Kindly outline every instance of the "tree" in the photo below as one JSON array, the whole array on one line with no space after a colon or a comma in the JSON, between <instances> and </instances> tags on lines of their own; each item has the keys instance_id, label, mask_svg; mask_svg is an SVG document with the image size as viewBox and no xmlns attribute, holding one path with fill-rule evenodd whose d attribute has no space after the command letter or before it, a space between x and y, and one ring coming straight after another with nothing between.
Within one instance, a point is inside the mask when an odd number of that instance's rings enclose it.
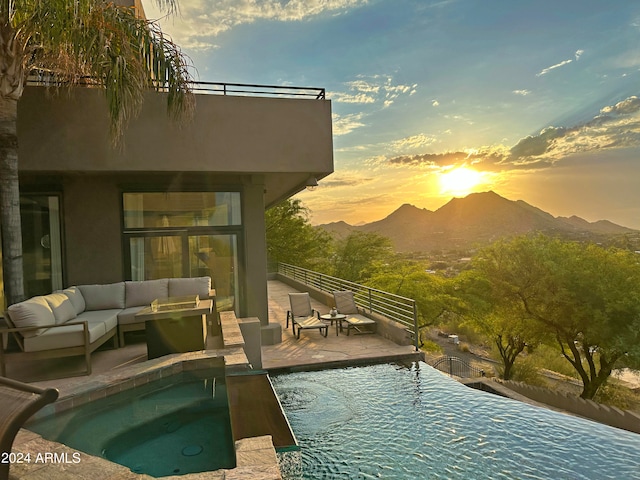
<instances>
[{"instance_id":1,"label":"tree","mask_svg":"<svg viewBox=\"0 0 640 480\"><path fill-rule=\"evenodd\" d=\"M513 293L512 279L521 266L515 257L510 256L510 252L505 249L503 243L498 242L480 251L473 259L473 268L460 274L455 280L456 284L455 291L459 301L460 308L459 312L470 326L490 339L494 346L502 365L502 378L508 380L512 378L515 362L524 350L535 348L544 337L544 329L537 324L526 311L519 297Z\"/></svg>"},{"instance_id":2,"label":"tree","mask_svg":"<svg viewBox=\"0 0 640 480\"><path fill-rule=\"evenodd\" d=\"M397 260L376 270L367 282L369 286L398 295L414 299L416 304L419 329L433 325L445 315L450 312L456 300L451 294L450 285L451 281L439 275L428 273L421 263L404 260Z\"/></svg>"},{"instance_id":3,"label":"tree","mask_svg":"<svg viewBox=\"0 0 640 480\"><path fill-rule=\"evenodd\" d=\"M111 121L111 137L117 144L128 121L141 110L144 92L150 89L167 92L168 106L171 113L176 114L190 109L193 103L187 62L176 45L163 36L156 24L136 16L135 9L115 6L108 0L11 0L0 3L0 215L5 293L9 305L24 298L22 255L22 240L19 203L17 109L28 75L35 73L46 76L48 81L71 86L88 82L104 89ZM171 12L175 10L176 0L156 0L157 4Z\"/></svg>"},{"instance_id":4,"label":"tree","mask_svg":"<svg viewBox=\"0 0 640 480\"><path fill-rule=\"evenodd\" d=\"M267 210L265 215L266 229L267 257L271 263L289 263L300 267L312 269L326 269L332 240L329 234L322 230L313 227L308 221L308 212L299 199L288 199Z\"/></svg>"},{"instance_id":5,"label":"tree","mask_svg":"<svg viewBox=\"0 0 640 480\"><path fill-rule=\"evenodd\" d=\"M637 287L640 283L640 265L636 254L616 249L605 249L596 245L562 241L542 236L532 237L521 237L508 241L499 242L481 253L486 270L490 276L495 295L502 295L504 304L518 305L518 312L534 320L554 338L562 354L578 373L583 383L582 398L591 399L606 382L614 368L640 361L640 334L637 327L640 322L640 293Z\"/></svg>"},{"instance_id":6,"label":"tree","mask_svg":"<svg viewBox=\"0 0 640 480\"><path fill-rule=\"evenodd\" d=\"M338 242L335 255L334 264L334 275L345 280L362 283L369 278L377 262L382 262L391 260L393 253L391 241L387 238L378 234L363 232L354 232L343 240Z\"/></svg>"}]
</instances>

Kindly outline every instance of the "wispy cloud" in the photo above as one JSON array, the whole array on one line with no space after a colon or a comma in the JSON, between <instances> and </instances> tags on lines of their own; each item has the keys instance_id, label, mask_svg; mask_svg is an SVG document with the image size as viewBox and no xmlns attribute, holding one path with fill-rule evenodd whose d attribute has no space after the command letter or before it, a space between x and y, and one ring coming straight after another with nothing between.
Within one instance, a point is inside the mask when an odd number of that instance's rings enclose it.
<instances>
[{"instance_id":1,"label":"wispy cloud","mask_svg":"<svg viewBox=\"0 0 640 480\"><path fill-rule=\"evenodd\" d=\"M520 89L516 90L513 90L512 93L514 93L516 95L524 96L528 96L531 92L531 91L524 89Z\"/></svg>"},{"instance_id":2,"label":"wispy cloud","mask_svg":"<svg viewBox=\"0 0 640 480\"><path fill-rule=\"evenodd\" d=\"M573 61L572 59L568 59L561 62L546 68L535 75L539 77L543 76L556 69L572 63Z\"/></svg>"},{"instance_id":3,"label":"wispy cloud","mask_svg":"<svg viewBox=\"0 0 640 480\"><path fill-rule=\"evenodd\" d=\"M361 173L353 171L344 171L340 172L336 172L322 181L322 188L355 187L362 186L369 183L370 183L376 179L374 177L363 175Z\"/></svg>"},{"instance_id":4,"label":"wispy cloud","mask_svg":"<svg viewBox=\"0 0 640 480\"><path fill-rule=\"evenodd\" d=\"M358 128L365 126L365 124L361 121L365 114L359 113L343 115L342 116L335 113L332 115L333 135L338 136L345 135L349 133Z\"/></svg>"},{"instance_id":5,"label":"wispy cloud","mask_svg":"<svg viewBox=\"0 0 640 480\"><path fill-rule=\"evenodd\" d=\"M388 144L388 148L392 150L399 151L405 151L408 149L414 149L424 147L430 145L436 141L435 137L422 134L418 134L393 141Z\"/></svg>"},{"instance_id":6,"label":"wispy cloud","mask_svg":"<svg viewBox=\"0 0 640 480\"><path fill-rule=\"evenodd\" d=\"M376 75L368 76L360 75L354 80L345 82L346 91L329 92L329 96L334 102L351 103L379 103L384 107L390 106L396 99L402 95L412 95L416 93L417 89L417 84L408 85L397 83L391 75Z\"/></svg>"},{"instance_id":7,"label":"wispy cloud","mask_svg":"<svg viewBox=\"0 0 640 480\"><path fill-rule=\"evenodd\" d=\"M569 127L560 127L550 126L543 129L540 133L523 138L510 148L502 145L486 146L473 150L438 153L428 153L413 155L402 155L386 158L385 162L391 165L427 168L439 168L464 164L476 166L479 170L494 171L517 170L531 170L550 167L578 153L587 153L613 149L640 147L640 98L633 96L612 105L603 107L597 115L587 122Z\"/></svg>"},{"instance_id":8,"label":"wispy cloud","mask_svg":"<svg viewBox=\"0 0 640 480\"><path fill-rule=\"evenodd\" d=\"M267 20L285 22L304 21L323 14L336 15L367 4L369 0L292 0L285 2L278 0L192 0L180 3L180 21L173 24L171 20L163 21L163 30L167 30L183 49L206 49L215 48L214 38L220 34L229 30L239 25L252 23L258 20ZM153 2L146 1L144 7L148 18L159 18L162 14Z\"/></svg>"}]
</instances>

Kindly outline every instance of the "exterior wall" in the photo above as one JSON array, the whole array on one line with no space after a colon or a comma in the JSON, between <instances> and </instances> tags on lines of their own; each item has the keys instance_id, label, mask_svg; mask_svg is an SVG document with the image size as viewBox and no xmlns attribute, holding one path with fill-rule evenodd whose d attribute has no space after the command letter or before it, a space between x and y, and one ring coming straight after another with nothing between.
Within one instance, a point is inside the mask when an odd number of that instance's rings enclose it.
<instances>
[{"instance_id":1,"label":"exterior wall","mask_svg":"<svg viewBox=\"0 0 640 480\"><path fill-rule=\"evenodd\" d=\"M331 172L332 149L329 101L204 95L196 95L197 106L193 117L180 124L175 122L167 115L165 94L150 93L145 99L143 110L138 118L131 121L124 137L124 149L113 148L108 135L109 125L104 95L100 89L77 88L70 97L63 93L53 96L47 94L45 88L27 87L19 106L19 135L21 147L21 170L26 171L73 171L96 172L127 171L205 171L253 173L258 172ZM44 153L47 158L46 164L40 161Z\"/></svg>"},{"instance_id":2,"label":"exterior wall","mask_svg":"<svg viewBox=\"0 0 640 480\"><path fill-rule=\"evenodd\" d=\"M66 275L66 286L82 284L119 282L124 279L122 251L121 205L119 187L112 177L100 177L71 176L63 180L63 228L65 241Z\"/></svg>"},{"instance_id":3,"label":"exterior wall","mask_svg":"<svg viewBox=\"0 0 640 480\"><path fill-rule=\"evenodd\" d=\"M131 121L124 137L123 148L113 148L108 134L109 124L104 94L100 89L78 88L70 96L63 92L51 96L43 87L27 87L19 104L18 131L20 146L20 166L22 172L205 172L265 174L266 204L303 189L310 174L322 178L333 171L333 153L330 102L325 100L229 96L196 94L197 105L193 117L180 124L173 121L167 115L165 94L150 93L138 118Z\"/></svg>"}]
</instances>

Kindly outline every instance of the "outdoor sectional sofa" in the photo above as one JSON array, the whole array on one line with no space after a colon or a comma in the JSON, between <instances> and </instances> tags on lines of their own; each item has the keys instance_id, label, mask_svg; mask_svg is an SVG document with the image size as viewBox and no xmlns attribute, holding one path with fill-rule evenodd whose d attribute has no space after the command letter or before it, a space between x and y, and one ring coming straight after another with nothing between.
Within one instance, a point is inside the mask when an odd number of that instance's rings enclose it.
<instances>
[{"instance_id":1,"label":"outdoor sectional sofa","mask_svg":"<svg viewBox=\"0 0 640 480\"><path fill-rule=\"evenodd\" d=\"M4 316L9 328L1 328L2 339L12 333L20 350L12 353L5 352L4 341L0 347L0 369L2 377L6 375L6 363L14 359L33 360L71 356L84 355L87 375L91 373L90 354L111 339L115 348L124 345L124 332L146 329L144 322L136 321L135 314L150 304L153 300L190 295L197 295L202 299L212 298L211 277L171 278L151 280L75 286L43 296L38 296L10 306Z\"/></svg>"}]
</instances>

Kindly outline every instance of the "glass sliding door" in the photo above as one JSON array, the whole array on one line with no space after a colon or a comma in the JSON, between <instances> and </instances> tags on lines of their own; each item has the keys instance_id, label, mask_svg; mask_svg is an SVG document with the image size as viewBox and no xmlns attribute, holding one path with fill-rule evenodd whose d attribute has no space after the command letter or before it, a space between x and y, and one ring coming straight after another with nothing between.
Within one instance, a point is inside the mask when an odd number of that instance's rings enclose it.
<instances>
[{"instance_id":1,"label":"glass sliding door","mask_svg":"<svg viewBox=\"0 0 640 480\"><path fill-rule=\"evenodd\" d=\"M151 235L143 237L134 237L129 239L130 253L131 279L135 281L148 280L162 278L180 278L184 276L182 240L180 233L178 232L171 235L166 234L162 235Z\"/></svg>"},{"instance_id":2,"label":"glass sliding door","mask_svg":"<svg viewBox=\"0 0 640 480\"><path fill-rule=\"evenodd\" d=\"M212 284L216 291L216 306L218 311L235 310L235 305L238 288L238 271L237 236L233 234L226 235L201 235L189 237L189 244L190 276L211 276Z\"/></svg>"},{"instance_id":3,"label":"glass sliding door","mask_svg":"<svg viewBox=\"0 0 640 480\"><path fill-rule=\"evenodd\" d=\"M21 214L23 245L23 264L25 293L26 297L47 294L63 288L62 250L60 200L58 195L22 195L21 200Z\"/></svg>"},{"instance_id":4,"label":"glass sliding door","mask_svg":"<svg viewBox=\"0 0 640 480\"><path fill-rule=\"evenodd\" d=\"M241 261L239 245L242 231L241 198L240 192L125 192L123 196L123 218L125 245L125 260L130 279L135 281L172 277L210 276L216 292L216 302L218 310L237 310L240 292L239 265Z\"/></svg>"}]
</instances>

